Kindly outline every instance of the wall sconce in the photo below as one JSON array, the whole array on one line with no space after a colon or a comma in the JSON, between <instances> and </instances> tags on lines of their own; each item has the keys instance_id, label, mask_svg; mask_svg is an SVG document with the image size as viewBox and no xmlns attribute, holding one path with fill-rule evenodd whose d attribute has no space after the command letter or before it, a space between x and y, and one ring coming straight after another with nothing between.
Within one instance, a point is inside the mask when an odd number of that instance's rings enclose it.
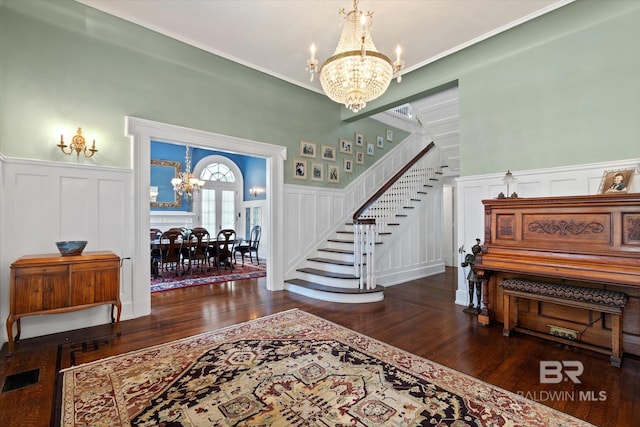
<instances>
[{"instance_id":1,"label":"wall sconce","mask_svg":"<svg viewBox=\"0 0 640 427\"><path fill-rule=\"evenodd\" d=\"M510 184L513 184L516 180L513 176L513 174L508 170L503 179L503 181L506 185L506 193L508 196L509 192L509 188ZM518 197L517 193L513 192L510 196L507 197L511 198L518 198ZM505 194L501 192L498 196L498 199L506 198Z\"/></svg>"},{"instance_id":2,"label":"wall sconce","mask_svg":"<svg viewBox=\"0 0 640 427\"><path fill-rule=\"evenodd\" d=\"M265 189L257 187L251 187L249 190L249 192L250 196L255 198L258 195L265 192Z\"/></svg>"},{"instance_id":3,"label":"wall sconce","mask_svg":"<svg viewBox=\"0 0 640 427\"><path fill-rule=\"evenodd\" d=\"M88 148L86 144L85 139L82 135L82 131L80 127L78 127L77 132L75 136L73 136L71 144L68 146L64 143L63 134L60 135L60 143L56 145L58 146L64 154L71 155L74 150L77 154L78 157L82 151L85 157L91 157L98 151L95 147L95 138L93 141L92 147ZM69 151L67 153L66 148L69 147ZM86 153L90 152L90 154Z\"/></svg>"},{"instance_id":4,"label":"wall sconce","mask_svg":"<svg viewBox=\"0 0 640 427\"><path fill-rule=\"evenodd\" d=\"M150 202L155 202L157 201L157 197L159 193L158 186L150 186Z\"/></svg>"}]
</instances>

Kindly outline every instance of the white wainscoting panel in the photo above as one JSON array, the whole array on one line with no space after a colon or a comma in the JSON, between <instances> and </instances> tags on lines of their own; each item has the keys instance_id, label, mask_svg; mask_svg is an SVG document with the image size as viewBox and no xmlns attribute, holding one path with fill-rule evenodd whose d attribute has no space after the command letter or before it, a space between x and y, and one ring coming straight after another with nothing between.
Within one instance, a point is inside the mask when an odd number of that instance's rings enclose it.
<instances>
[{"instance_id":1,"label":"white wainscoting panel","mask_svg":"<svg viewBox=\"0 0 640 427\"><path fill-rule=\"evenodd\" d=\"M54 242L62 240L88 240L85 251L109 250L124 258L131 258L134 238L132 223L132 171L125 169L17 159L2 159L2 182L0 218L2 234L0 245L0 310L0 320L2 324L2 341L7 341L5 322L9 312L9 291L10 265L19 257L32 254L54 254L58 252ZM29 316L22 319L22 338L37 336L96 325L110 322L110 306L104 306L62 314L42 316ZM121 298L123 305L122 320L132 316L132 259L123 260L121 272Z\"/></svg>"},{"instance_id":2,"label":"white wainscoting panel","mask_svg":"<svg viewBox=\"0 0 640 427\"><path fill-rule=\"evenodd\" d=\"M444 272L443 241L442 192L441 188L433 187L424 201L415 204L415 209L408 210L408 216L400 221L401 225L392 229L392 236L382 236L383 245L376 245L377 264L376 273L377 285L390 286L439 273Z\"/></svg>"},{"instance_id":3,"label":"white wainscoting panel","mask_svg":"<svg viewBox=\"0 0 640 427\"><path fill-rule=\"evenodd\" d=\"M630 184L631 191L640 192L640 159L631 159L614 162L569 166L558 168L541 169L521 171L511 171L516 181L510 185L509 193L516 192L519 197L547 197L597 194L605 170L636 168L635 174ZM476 238L484 240L484 207L482 200L497 197L500 192L506 193L506 186L503 181L504 174L490 174L484 175L462 177L457 179L458 222L458 247L464 246L466 253L470 253ZM464 306L468 305L468 285L466 279L468 269L458 268L458 287L456 295L456 303Z\"/></svg>"}]
</instances>

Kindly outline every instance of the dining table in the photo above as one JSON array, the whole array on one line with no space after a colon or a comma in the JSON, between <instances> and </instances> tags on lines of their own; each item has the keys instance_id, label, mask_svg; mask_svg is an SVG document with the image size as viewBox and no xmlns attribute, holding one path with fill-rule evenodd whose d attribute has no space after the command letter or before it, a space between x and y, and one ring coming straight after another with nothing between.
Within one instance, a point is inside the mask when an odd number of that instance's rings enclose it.
<instances>
[{"instance_id":1,"label":"dining table","mask_svg":"<svg viewBox=\"0 0 640 427\"><path fill-rule=\"evenodd\" d=\"M179 250L181 251L181 255L183 259L189 259L188 270L191 271L191 265L192 261L191 257L185 257L183 251L181 250L195 248L198 244L198 240L194 238L195 239L180 239L176 242ZM168 239L165 239L161 242L159 238L154 240L150 240L150 251L152 255L157 253L163 249L167 249L170 243ZM217 242L224 243L224 240L219 240L215 238L212 238L207 241L202 241L201 243L204 248L208 247L209 255L210 258L215 257L217 253ZM243 239L230 240L231 247L231 251L233 254L233 249L236 245L241 243Z\"/></svg>"}]
</instances>

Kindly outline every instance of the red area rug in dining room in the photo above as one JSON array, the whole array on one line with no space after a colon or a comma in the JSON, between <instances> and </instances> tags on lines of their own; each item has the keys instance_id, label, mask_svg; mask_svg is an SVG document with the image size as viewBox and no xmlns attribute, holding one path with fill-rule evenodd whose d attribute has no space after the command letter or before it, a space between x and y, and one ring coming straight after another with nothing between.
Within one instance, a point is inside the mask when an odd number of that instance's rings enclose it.
<instances>
[{"instance_id":1,"label":"red area rug in dining room","mask_svg":"<svg viewBox=\"0 0 640 427\"><path fill-rule=\"evenodd\" d=\"M165 273L165 278L159 277L151 279L151 283L150 288L151 292L158 292L188 287L204 285L223 282L264 277L266 276L266 264L262 263L259 266L247 263L243 266L240 264L234 266L233 270L221 268L219 274L216 268L212 268L210 272L200 272L198 268L194 268L193 274L189 276L189 273L176 277L173 272L169 272Z\"/></svg>"}]
</instances>

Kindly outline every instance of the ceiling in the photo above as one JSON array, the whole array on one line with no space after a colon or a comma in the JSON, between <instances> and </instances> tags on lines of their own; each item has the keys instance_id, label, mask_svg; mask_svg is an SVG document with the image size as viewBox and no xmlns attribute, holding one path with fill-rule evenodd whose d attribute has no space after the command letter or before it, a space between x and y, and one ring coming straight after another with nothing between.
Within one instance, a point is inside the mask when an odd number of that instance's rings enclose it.
<instances>
[{"instance_id":1,"label":"ceiling","mask_svg":"<svg viewBox=\"0 0 640 427\"><path fill-rule=\"evenodd\" d=\"M312 83L305 68L311 42L315 43L318 50L316 56L321 63L333 54L340 35L343 16L338 14L339 7L351 11L353 4L351 0L76 0L82 3L218 55L314 91L322 92L317 77ZM396 46L401 45L406 73L479 41L567 4L574 0L362 0L359 6L360 10L374 12L371 34L378 50L394 60Z\"/></svg>"}]
</instances>

